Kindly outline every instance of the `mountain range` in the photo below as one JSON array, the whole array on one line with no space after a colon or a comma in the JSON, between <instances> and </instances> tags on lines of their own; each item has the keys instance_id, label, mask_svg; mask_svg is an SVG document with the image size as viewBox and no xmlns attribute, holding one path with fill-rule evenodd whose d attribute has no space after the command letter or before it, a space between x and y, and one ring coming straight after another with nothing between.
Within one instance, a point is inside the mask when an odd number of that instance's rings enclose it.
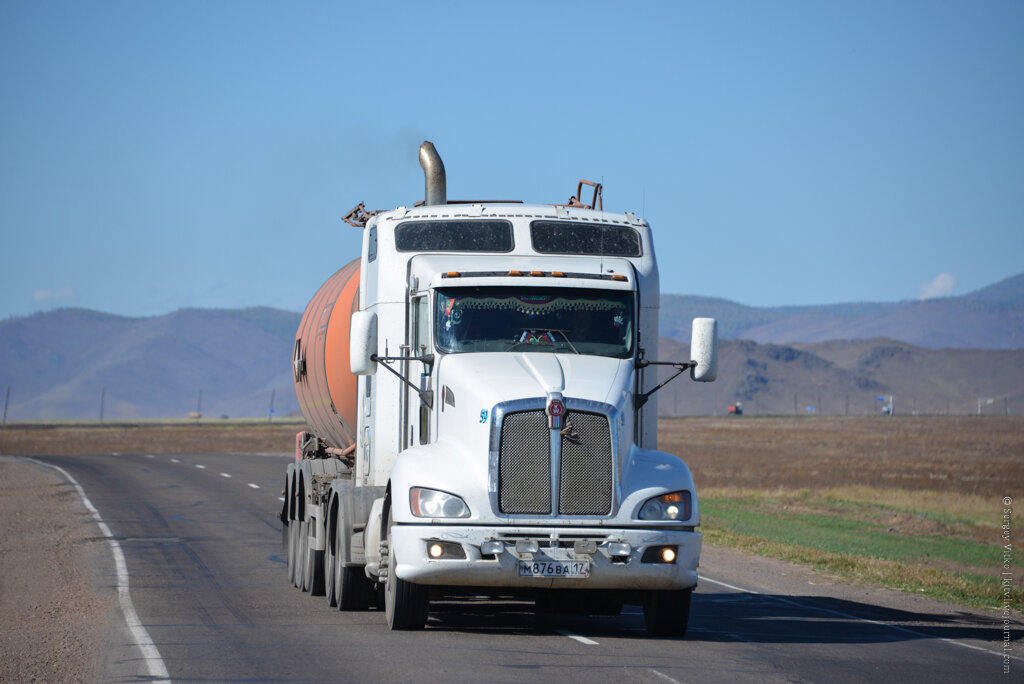
<instances>
[{"instance_id":1,"label":"mountain range","mask_svg":"<svg viewBox=\"0 0 1024 684\"><path fill-rule=\"evenodd\" d=\"M661 416L723 414L728 406L741 401L747 413L770 414L816 413L845 414L875 413L892 399L896 411L933 413L1024 412L1024 278L1022 274L965 296L914 302L759 308L707 297L664 295L661 312L661 360L687 359L690 322L696 315L717 317L721 342L719 381L704 386L679 379L657 394ZM238 310L186 309L155 317L131 318L81 309L63 309L0 321L0 394L6 391L3 415L7 421L77 419L122 420L185 417L194 412L209 417L267 417L298 413L289 364L299 313L261 307Z\"/></svg>"},{"instance_id":2,"label":"mountain range","mask_svg":"<svg viewBox=\"0 0 1024 684\"><path fill-rule=\"evenodd\" d=\"M929 349L1024 349L1024 273L963 296L891 303L861 303L763 308L746 306L728 300L696 296L662 295L660 329L662 336L688 341L692 317L705 316L718 318L720 336L725 339L744 339L760 343L780 344L878 338L887 338Z\"/></svg>"}]
</instances>

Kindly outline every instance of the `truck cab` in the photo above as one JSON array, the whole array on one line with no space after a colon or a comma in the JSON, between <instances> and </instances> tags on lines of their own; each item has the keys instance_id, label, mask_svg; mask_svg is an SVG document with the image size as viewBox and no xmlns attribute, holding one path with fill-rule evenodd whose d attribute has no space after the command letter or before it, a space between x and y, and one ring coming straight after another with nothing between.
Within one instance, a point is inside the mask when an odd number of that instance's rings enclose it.
<instances>
[{"instance_id":1,"label":"truck cab","mask_svg":"<svg viewBox=\"0 0 1024 684\"><path fill-rule=\"evenodd\" d=\"M364 222L357 311L350 314L350 371L358 377L355 435L346 469L326 499L341 511L341 497L360 498L366 510L352 513L353 520L323 524L326 549L336 539L334 556L363 574L353 580L381 587L388 623L394 630L423 627L432 598L461 590L531 596L548 605L575 596L576 604L617 608L624 603L641 604L651 634L684 634L701 548L699 505L691 473L680 457L657 450L657 365L669 365L701 382L715 379L717 345L713 319L695 320L694 360L664 361L658 357L658 272L650 226L635 214L603 212L597 186L593 205L553 206L503 202L435 203L373 214ZM333 569L336 595L346 578ZM428 165L428 200L433 196Z\"/></svg>"}]
</instances>

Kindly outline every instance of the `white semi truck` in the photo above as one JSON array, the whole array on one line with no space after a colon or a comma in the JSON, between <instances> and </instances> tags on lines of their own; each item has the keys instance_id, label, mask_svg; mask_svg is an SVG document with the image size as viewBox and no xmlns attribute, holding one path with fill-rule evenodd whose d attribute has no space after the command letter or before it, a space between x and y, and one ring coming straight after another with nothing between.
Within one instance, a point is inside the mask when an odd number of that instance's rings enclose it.
<instances>
[{"instance_id":1,"label":"white semi truck","mask_svg":"<svg viewBox=\"0 0 1024 684\"><path fill-rule=\"evenodd\" d=\"M694 319L690 361L663 361L658 358L659 279L650 226L639 216L604 212L599 184L588 206L581 198L585 180L567 205L447 201L444 166L431 143L422 144L419 157L426 176L426 201L378 213L357 206L345 219L363 230L361 256L327 280L308 305L294 343L293 367L297 396L310 430L296 435L296 459L288 466L282 512L290 582L344 610L359 610L382 604L390 629L419 629L426 624L431 600L453 594L533 597L540 605L577 607L613 614L624 604L642 604L647 630L656 635L684 635L701 551L700 514L692 474L680 457L657 450L657 365L669 366L702 382L715 380L718 338L714 319Z\"/></svg>"}]
</instances>

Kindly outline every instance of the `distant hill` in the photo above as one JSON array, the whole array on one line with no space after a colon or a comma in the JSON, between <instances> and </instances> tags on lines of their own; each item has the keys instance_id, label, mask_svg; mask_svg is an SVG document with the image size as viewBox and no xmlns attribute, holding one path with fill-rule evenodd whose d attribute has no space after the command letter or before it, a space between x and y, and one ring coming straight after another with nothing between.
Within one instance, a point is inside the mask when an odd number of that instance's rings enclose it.
<instances>
[{"instance_id":1,"label":"distant hill","mask_svg":"<svg viewBox=\"0 0 1024 684\"><path fill-rule=\"evenodd\" d=\"M693 383L686 375L659 391L658 415L669 416L726 414L728 406L740 401L747 415L804 415L808 413L835 415L877 415L892 396L896 414L961 414L1024 413L1024 350L931 350L892 340L878 339L808 343L792 345L759 344L748 340L725 340L721 341L718 379L712 384ZM689 344L663 337L659 352L662 360L689 359Z\"/></svg>"},{"instance_id":2,"label":"distant hill","mask_svg":"<svg viewBox=\"0 0 1024 684\"><path fill-rule=\"evenodd\" d=\"M719 319L719 335L726 339L744 339L762 343L786 344L801 342L887 338L930 349L1024 349L1024 273L964 296L894 303L861 303L798 307L757 308L708 297L664 295L661 304L660 327L662 336L689 341L691 319L698 316L710 316Z\"/></svg>"},{"instance_id":3,"label":"distant hill","mask_svg":"<svg viewBox=\"0 0 1024 684\"><path fill-rule=\"evenodd\" d=\"M290 373L292 346L300 314L267 308L253 308L241 310L185 310L150 318L128 318L79 309L63 309L0 322L0 393L11 387L8 420L98 419L102 408L106 420L185 417L199 407L206 417L267 417L273 393L275 415L284 415L298 411Z\"/></svg>"}]
</instances>

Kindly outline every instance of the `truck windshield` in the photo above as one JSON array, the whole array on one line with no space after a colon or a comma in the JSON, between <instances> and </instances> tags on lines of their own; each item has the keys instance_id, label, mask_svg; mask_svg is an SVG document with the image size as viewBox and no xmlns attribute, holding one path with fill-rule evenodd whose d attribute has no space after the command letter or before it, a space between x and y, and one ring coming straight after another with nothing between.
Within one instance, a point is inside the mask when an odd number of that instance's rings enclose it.
<instances>
[{"instance_id":1,"label":"truck windshield","mask_svg":"<svg viewBox=\"0 0 1024 684\"><path fill-rule=\"evenodd\" d=\"M435 329L437 345L440 351L449 353L511 351L602 355L624 358L632 354L635 325L633 293L629 291L558 289L537 290L526 288L482 288L452 288L439 290L436 297Z\"/></svg>"}]
</instances>

